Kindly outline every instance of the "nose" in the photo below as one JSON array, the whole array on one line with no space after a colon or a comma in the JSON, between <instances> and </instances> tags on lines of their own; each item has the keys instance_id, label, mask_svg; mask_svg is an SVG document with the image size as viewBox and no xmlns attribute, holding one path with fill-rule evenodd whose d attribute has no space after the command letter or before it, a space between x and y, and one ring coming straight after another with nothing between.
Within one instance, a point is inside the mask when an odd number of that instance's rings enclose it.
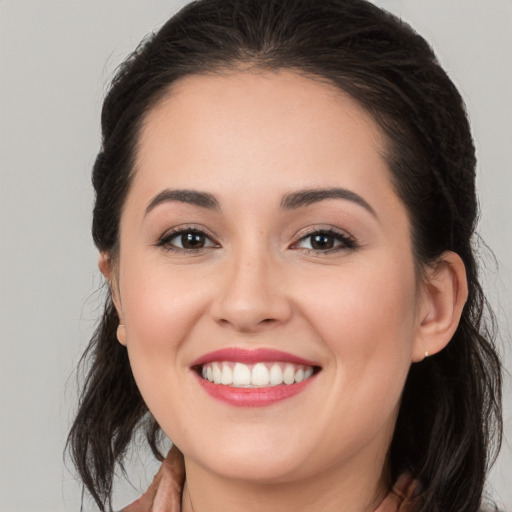
<instances>
[{"instance_id":1,"label":"nose","mask_svg":"<svg viewBox=\"0 0 512 512\"><path fill-rule=\"evenodd\" d=\"M292 314L292 303L287 293L283 272L278 262L264 254L257 255L253 254L245 256L241 255L226 263L227 271L219 276L221 283L211 309L214 320L221 325L241 332L252 333L266 330L284 324L289 321Z\"/></svg>"}]
</instances>

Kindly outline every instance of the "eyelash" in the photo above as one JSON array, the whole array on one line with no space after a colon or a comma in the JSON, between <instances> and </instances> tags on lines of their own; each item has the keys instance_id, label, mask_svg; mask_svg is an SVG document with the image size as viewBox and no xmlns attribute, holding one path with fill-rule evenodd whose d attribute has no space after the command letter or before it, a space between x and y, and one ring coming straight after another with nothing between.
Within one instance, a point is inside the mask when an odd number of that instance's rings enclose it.
<instances>
[{"instance_id":1,"label":"eyelash","mask_svg":"<svg viewBox=\"0 0 512 512\"><path fill-rule=\"evenodd\" d=\"M158 247L162 247L169 251L183 253L189 253L198 254L211 248L217 248L221 246L212 240L212 237L202 229L190 226L188 227L178 227L166 233L159 239L155 245ZM198 235L211 242L211 245L209 245L195 249L193 248L178 247L171 242L173 240L181 236L188 235Z\"/></svg>"},{"instance_id":2,"label":"eyelash","mask_svg":"<svg viewBox=\"0 0 512 512\"><path fill-rule=\"evenodd\" d=\"M307 254L316 254L314 255L327 254L347 250L353 250L357 248L355 238L331 229L315 229L302 235L296 243L292 244L291 249L296 250L302 250ZM165 248L168 251L183 253L199 254L206 250L213 248L219 248L221 245L214 241L211 236L202 229L194 227L178 227L165 234L157 241L156 246ZM210 244L196 249L183 247L178 247L172 243L173 239L187 235L204 237L204 240L208 240ZM326 238L331 239L333 244L339 243L327 249L302 248L297 246L310 238L310 240L315 236L322 236Z\"/></svg>"},{"instance_id":3,"label":"eyelash","mask_svg":"<svg viewBox=\"0 0 512 512\"><path fill-rule=\"evenodd\" d=\"M338 241L338 245L334 245L334 246L324 250L311 248L312 249L302 248L307 254L323 255L338 252L340 251L353 250L357 248L355 239L351 236L342 233L332 229L318 228L301 235L298 241L291 246L296 250L300 250L301 248L296 246L310 238L311 241L314 236L321 236L332 239L334 244Z\"/></svg>"}]
</instances>

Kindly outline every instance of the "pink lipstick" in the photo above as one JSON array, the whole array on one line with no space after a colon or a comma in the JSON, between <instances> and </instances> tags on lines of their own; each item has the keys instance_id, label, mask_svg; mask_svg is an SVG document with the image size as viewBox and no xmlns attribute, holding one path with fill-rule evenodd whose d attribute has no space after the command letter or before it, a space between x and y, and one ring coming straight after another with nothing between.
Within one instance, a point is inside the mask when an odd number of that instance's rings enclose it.
<instances>
[{"instance_id":1,"label":"pink lipstick","mask_svg":"<svg viewBox=\"0 0 512 512\"><path fill-rule=\"evenodd\" d=\"M315 362L287 353L271 349L256 349L250 350L233 347L208 353L194 361L191 366L202 388L212 397L235 406L256 407L270 405L295 395L299 393L312 383L320 368Z\"/></svg>"},{"instance_id":2,"label":"pink lipstick","mask_svg":"<svg viewBox=\"0 0 512 512\"><path fill-rule=\"evenodd\" d=\"M260 362L288 362L301 365L314 366L320 366L316 362L299 357L285 352L272 349L252 349L252 350L236 347L218 350L208 353L195 360L191 366L196 366L215 361L226 361L239 362L249 364Z\"/></svg>"}]
</instances>

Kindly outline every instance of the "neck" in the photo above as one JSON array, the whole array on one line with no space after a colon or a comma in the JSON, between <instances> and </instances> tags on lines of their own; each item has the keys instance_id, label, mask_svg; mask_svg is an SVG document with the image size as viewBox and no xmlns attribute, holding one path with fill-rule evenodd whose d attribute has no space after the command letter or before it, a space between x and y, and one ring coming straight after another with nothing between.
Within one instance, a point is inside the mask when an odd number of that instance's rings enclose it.
<instances>
[{"instance_id":1,"label":"neck","mask_svg":"<svg viewBox=\"0 0 512 512\"><path fill-rule=\"evenodd\" d=\"M386 472L381 470L384 465L375 461L373 465L358 468L351 464L331 468L323 473L302 479L277 483L257 483L224 477L209 471L190 460L185 459L187 480L183 495L183 512L255 512L263 510L267 512L294 512L298 510L309 512L321 510L325 512L374 512L389 490L389 482Z\"/></svg>"}]
</instances>

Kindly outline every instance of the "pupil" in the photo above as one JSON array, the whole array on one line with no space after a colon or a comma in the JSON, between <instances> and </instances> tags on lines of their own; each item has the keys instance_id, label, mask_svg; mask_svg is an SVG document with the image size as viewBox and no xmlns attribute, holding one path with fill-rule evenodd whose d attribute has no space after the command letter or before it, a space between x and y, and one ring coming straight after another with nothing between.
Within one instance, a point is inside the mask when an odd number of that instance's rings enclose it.
<instances>
[{"instance_id":1,"label":"pupil","mask_svg":"<svg viewBox=\"0 0 512 512\"><path fill-rule=\"evenodd\" d=\"M204 236L199 233L187 233L182 235L182 246L187 249L195 249L203 247L204 243Z\"/></svg>"},{"instance_id":2,"label":"pupil","mask_svg":"<svg viewBox=\"0 0 512 512\"><path fill-rule=\"evenodd\" d=\"M313 248L318 249L329 249L333 247L333 239L330 235L318 234L313 236L312 245Z\"/></svg>"}]
</instances>

